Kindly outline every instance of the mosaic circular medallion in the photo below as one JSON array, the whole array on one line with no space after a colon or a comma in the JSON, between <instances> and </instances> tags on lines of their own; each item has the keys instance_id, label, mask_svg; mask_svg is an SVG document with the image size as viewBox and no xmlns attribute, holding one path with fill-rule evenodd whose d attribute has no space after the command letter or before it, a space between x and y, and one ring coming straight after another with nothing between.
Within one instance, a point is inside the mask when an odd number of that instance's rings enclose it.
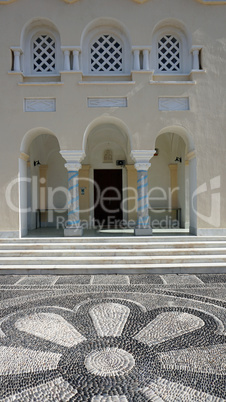
<instances>
[{"instance_id":1,"label":"mosaic circular medallion","mask_svg":"<svg viewBox=\"0 0 226 402\"><path fill-rule=\"evenodd\" d=\"M87 356L85 360L85 365L88 371L93 374L103 376L112 376L117 375L124 374L132 369L135 365L135 361L132 355L124 350L112 347L113 348L107 348L102 350L98 350L94 351Z\"/></svg>"}]
</instances>

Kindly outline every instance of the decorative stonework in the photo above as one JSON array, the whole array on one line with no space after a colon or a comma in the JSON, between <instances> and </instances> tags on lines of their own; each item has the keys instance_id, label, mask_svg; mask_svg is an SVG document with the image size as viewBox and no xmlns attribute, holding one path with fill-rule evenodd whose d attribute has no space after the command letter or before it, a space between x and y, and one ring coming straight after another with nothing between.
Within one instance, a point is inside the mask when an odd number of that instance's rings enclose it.
<instances>
[{"instance_id":1,"label":"decorative stonework","mask_svg":"<svg viewBox=\"0 0 226 402\"><path fill-rule=\"evenodd\" d=\"M92 398L91 402L128 402L128 399L123 395L118 396L114 395L115 396L103 395L97 395Z\"/></svg>"},{"instance_id":2,"label":"decorative stonework","mask_svg":"<svg viewBox=\"0 0 226 402\"><path fill-rule=\"evenodd\" d=\"M180 111L189 110L189 98L187 97L163 97L159 98L159 110L162 111Z\"/></svg>"},{"instance_id":3,"label":"decorative stonework","mask_svg":"<svg viewBox=\"0 0 226 402\"><path fill-rule=\"evenodd\" d=\"M95 375L99 375L104 377L108 376L112 376L125 374L133 368L135 364L135 360L131 354L122 349L114 348L106 348L106 349L95 351L88 355L84 363L86 367L89 372Z\"/></svg>"},{"instance_id":4,"label":"decorative stonework","mask_svg":"<svg viewBox=\"0 0 226 402\"><path fill-rule=\"evenodd\" d=\"M27 112L55 112L56 110L56 99L52 98L51 99L39 98L33 99L35 98L29 99L28 98L24 100L24 111Z\"/></svg>"},{"instance_id":5,"label":"decorative stonework","mask_svg":"<svg viewBox=\"0 0 226 402\"><path fill-rule=\"evenodd\" d=\"M103 303L105 304L98 305L92 308L89 313L92 319L98 335L102 337L107 336L119 336L121 335L130 312L129 308L120 304L112 303Z\"/></svg>"},{"instance_id":6,"label":"decorative stonework","mask_svg":"<svg viewBox=\"0 0 226 402\"><path fill-rule=\"evenodd\" d=\"M122 66L123 60L122 62L122 57L123 49L121 44L113 35L105 34L98 38L92 43L90 51L91 53L91 72L119 72L123 70Z\"/></svg>"},{"instance_id":7,"label":"decorative stonework","mask_svg":"<svg viewBox=\"0 0 226 402\"><path fill-rule=\"evenodd\" d=\"M177 274L167 284L166 275L162 275L162 281L155 282L155 275L131 275L133 286L90 284L79 274L80 282L72 276L59 276L59 282L50 283L45 275L38 286L31 288L25 279L30 277L0 277L2 319L0 325L5 337L1 338L0 355L0 399L5 402L44 401L70 401L113 402L146 401L166 402L184 401L207 402L220 402L226 400L225 379L225 337L223 323L225 315L225 296L224 285L225 279L223 275L198 275L204 282L194 281L194 274L190 283L183 275L184 283L177 283ZM157 342L149 345L136 337L150 328L150 336ZM84 339L73 346L67 346L74 338L74 330ZM97 315L106 335L101 336L95 322ZM115 322L123 324L119 335ZM121 312L129 311L126 321ZM96 313L95 318L90 313L93 309ZM108 326L113 330L107 334ZM42 331L41 338L36 331Z\"/></svg>"},{"instance_id":8,"label":"decorative stonework","mask_svg":"<svg viewBox=\"0 0 226 402\"><path fill-rule=\"evenodd\" d=\"M33 40L32 45L32 69L34 73L53 73L56 69L56 44L54 38L49 35L44 34L46 35L40 35Z\"/></svg>"},{"instance_id":9,"label":"decorative stonework","mask_svg":"<svg viewBox=\"0 0 226 402\"><path fill-rule=\"evenodd\" d=\"M203 347L200 348L184 349L177 351L162 353L160 356L161 363L168 369L179 369L183 368L184 370L191 371L197 370L204 373L220 373L226 370L226 344L220 345L211 346L207 348Z\"/></svg>"},{"instance_id":10,"label":"decorative stonework","mask_svg":"<svg viewBox=\"0 0 226 402\"><path fill-rule=\"evenodd\" d=\"M5 399L5 402L11 402L15 401L20 402L30 401L34 401L34 394L36 402L51 401L68 401L76 395L77 391L66 381L61 377L60 377L50 381L46 381L48 382L24 390L13 395L13 398L9 398Z\"/></svg>"},{"instance_id":11,"label":"decorative stonework","mask_svg":"<svg viewBox=\"0 0 226 402\"><path fill-rule=\"evenodd\" d=\"M141 342L147 343L149 346L166 341L172 339L176 336L182 335L190 332L202 327L205 323L200 319L190 314L185 313L173 312L161 314L147 326L139 333L134 337Z\"/></svg>"},{"instance_id":12,"label":"decorative stonework","mask_svg":"<svg viewBox=\"0 0 226 402\"><path fill-rule=\"evenodd\" d=\"M88 98L87 103L88 101L88 107L92 108L105 107L127 107L127 98Z\"/></svg>"},{"instance_id":13,"label":"decorative stonework","mask_svg":"<svg viewBox=\"0 0 226 402\"><path fill-rule=\"evenodd\" d=\"M83 160L85 156L85 152L81 150L61 150L60 153L64 159L65 159L67 163L79 163Z\"/></svg>"},{"instance_id":14,"label":"decorative stonework","mask_svg":"<svg viewBox=\"0 0 226 402\"><path fill-rule=\"evenodd\" d=\"M156 152L156 150L132 150L131 153L131 157L135 162L136 163L145 163L143 164L149 163L150 159L153 157Z\"/></svg>"},{"instance_id":15,"label":"decorative stonework","mask_svg":"<svg viewBox=\"0 0 226 402\"><path fill-rule=\"evenodd\" d=\"M178 39L174 36L170 34L168 34L164 36L158 41L158 70L161 72L175 72L180 71L181 66L180 57L180 43Z\"/></svg>"},{"instance_id":16,"label":"decorative stonework","mask_svg":"<svg viewBox=\"0 0 226 402\"><path fill-rule=\"evenodd\" d=\"M13 374L25 373L27 371L25 367L29 366L29 372L37 372L41 369L43 364L43 370L56 369L61 355L55 353L38 351L21 347L12 347L0 346L0 360L1 364L0 369L0 375Z\"/></svg>"},{"instance_id":17,"label":"decorative stonework","mask_svg":"<svg viewBox=\"0 0 226 402\"><path fill-rule=\"evenodd\" d=\"M111 149L106 149L104 152L103 159L103 163L112 163L113 161L113 153Z\"/></svg>"},{"instance_id":18,"label":"decorative stonework","mask_svg":"<svg viewBox=\"0 0 226 402\"><path fill-rule=\"evenodd\" d=\"M84 341L85 339L72 325L65 321L63 317L57 314L49 313L40 313L38 314L30 315L22 318L15 323L15 326L18 330L23 331L38 337L47 339L65 347L71 347L76 345L80 342Z\"/></svg>"}]
</instances>

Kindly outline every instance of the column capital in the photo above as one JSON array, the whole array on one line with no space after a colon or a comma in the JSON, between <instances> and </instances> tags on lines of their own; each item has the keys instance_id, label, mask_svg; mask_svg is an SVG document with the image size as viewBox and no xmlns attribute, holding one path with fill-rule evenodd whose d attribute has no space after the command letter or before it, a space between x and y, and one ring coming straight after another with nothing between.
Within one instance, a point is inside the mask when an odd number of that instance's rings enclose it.
<instances>
[{"instance_id":1,"label":"column capital","mask_svg":"<svg viewBox=\"0 0 226 402\"><path fill-rule=\"evenodd\" d=\"M69 162L71 163L67 163L64 165L68 171L78 171L80 170L82 166L81 163L73 163Z\"/></svg>"},{"instance_id":2,"label":"column capital","mask_svg":"<svg viewBox=\"0 0 226 402\"><path fill-rule=\"evenodd\" d=\"M60 153L62 157L66 160L67 164L72 164L70 163L78 164L83 160L85 156L85 152L81 150L61 150Z\"/></svg>"},{"instance_id":3,"label":"column capital","mask_svg":"<svg viewBox=\"0 0 226 402\"><path fill-rule=\"evenodd\" d=\"M148 171L149 167L150 169L151 163L146 163L142 162L144 163L135 163L134 166L137 171Z\"/></svg>"},{"instance_id":4,"label":"column capital","mask_svg":"<svg viewBox=\"0 0 226 402\"><path fill-rule=\"evenodd\" d=\"M18 53L23 54L23 52L22 48L18 47L11 47L10 49L14 52L20 52Z\"/></svg>"},{"instance_id":5,"label":"column capital","mask_svg":"<svg viewBox=\"0 0 226 402\"><path fill-rule=\"evenodd\" d=\"M131 157L134 161L137 165L137 163L146 164L150 164L149 162L152 157L153 157L156 152L156 150L132 150L131 153Z\"/></svg>"}]
</instances>

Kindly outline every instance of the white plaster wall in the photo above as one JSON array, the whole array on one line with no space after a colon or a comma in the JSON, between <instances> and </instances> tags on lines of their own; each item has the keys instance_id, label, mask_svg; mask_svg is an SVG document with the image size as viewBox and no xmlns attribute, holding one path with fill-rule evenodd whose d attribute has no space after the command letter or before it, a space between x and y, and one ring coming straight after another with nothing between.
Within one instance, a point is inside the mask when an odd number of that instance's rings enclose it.
<instances>
[{"instance_id":1,"label":"white plaster wall","mask_svg":"<svg viewBox=\"0 0 226 402\"><path fill-rule=\"evenodd\" d=\"M48 159L47 182L47 186L50 192L48 202L48 209L59 208L67 208L67 194L68 188L67 175L67 171L65 167L64 168L65 161L60 154L58 150L54 150L51 154ZM54 194L51 198L51 193ZM53 204L52 202L53 199Z\"/></svg>"},{"instance_id":2,"label":"white plaster wall","mask_svg":"<svg viewBox=\"0 0 226 402\"><path fill-rule=\"evenodd\" d=\"M171 151L169 146L167 134L163 134L157 138L156 143L156 148L158 148L159 152L158 156L154 156L151 160L151 166L149 170L149 180L148 178L149 186L149 193L151 197L150 201L151 207L163 207L168 208L170 203L169 197L170 187L170 174L169 165L171 162Z\"/></svg>"}]
</instances>

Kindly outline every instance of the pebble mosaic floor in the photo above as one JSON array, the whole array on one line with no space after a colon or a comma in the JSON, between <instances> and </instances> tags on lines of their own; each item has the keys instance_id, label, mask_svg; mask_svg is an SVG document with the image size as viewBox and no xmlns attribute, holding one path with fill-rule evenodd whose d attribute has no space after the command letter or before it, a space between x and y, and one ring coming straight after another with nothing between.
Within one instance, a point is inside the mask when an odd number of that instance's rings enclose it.
<instances>
[{"instance_id":1,"label":"pebble mosaic floor","mask_svg":"<svg viewBox=\"0 0 226 402\"><path fill-rule=\"evenodd\" d=\"M226 401L226 345L225 338L226 310L225 295L226 275L213 275L128 275L22 276L0 276L0 401L37 401L44 402L48 401L131 402L151 401L160 402L221 402Z\"/></svg>"}]
</instances>

